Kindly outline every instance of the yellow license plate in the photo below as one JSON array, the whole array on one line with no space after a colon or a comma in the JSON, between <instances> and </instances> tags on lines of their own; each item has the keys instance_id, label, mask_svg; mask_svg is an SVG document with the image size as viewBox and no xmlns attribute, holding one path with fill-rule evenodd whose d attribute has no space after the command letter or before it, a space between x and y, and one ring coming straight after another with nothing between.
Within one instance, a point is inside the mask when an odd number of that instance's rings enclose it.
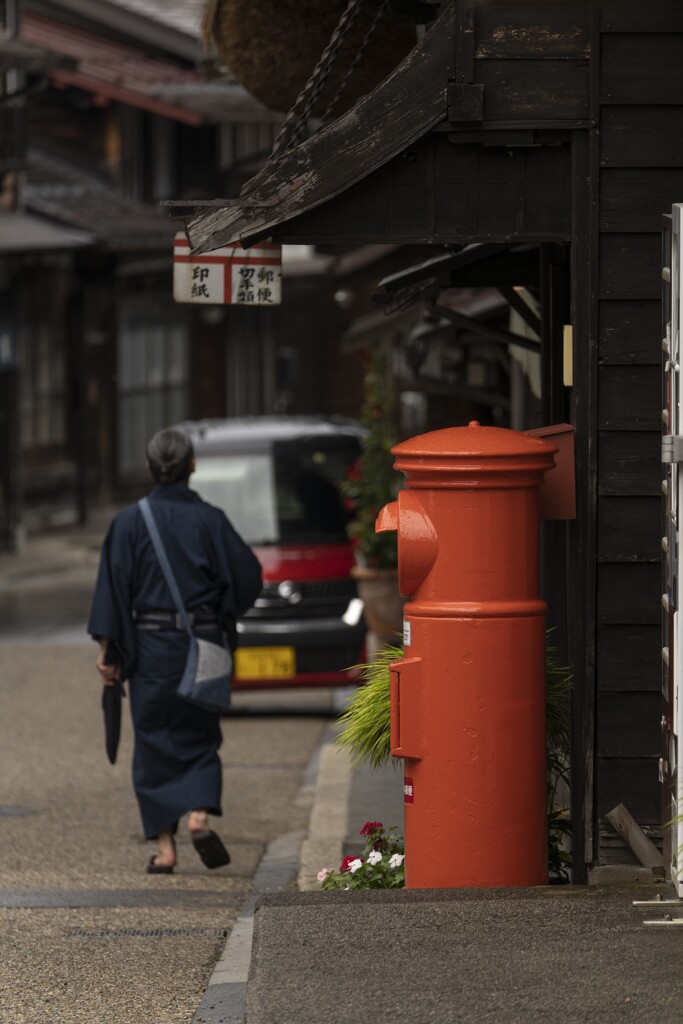
<instances>
[{"instance_id":1,"label":"yellow license plate","mask_svg":"<svg viewBox=\"0 0 683 1024\"><path fill-rule=\"evenodd\" d=\"M237 649L235 659L235 674L239 679L293 678L296 673L296 666L295 649L290 646L272 647L242 647Z\"/></svg>"}]
</instances>

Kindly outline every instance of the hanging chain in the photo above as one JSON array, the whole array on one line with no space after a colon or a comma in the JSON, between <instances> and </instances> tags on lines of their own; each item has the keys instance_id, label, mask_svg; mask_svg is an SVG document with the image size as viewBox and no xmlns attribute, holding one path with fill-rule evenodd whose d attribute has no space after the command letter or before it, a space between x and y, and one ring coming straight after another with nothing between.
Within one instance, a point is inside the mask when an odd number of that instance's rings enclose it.
<instances>
[{"instance_id":1,"label":"hanging chain","mask_svg":"<svg viewBox=\"0 0 683 1024\"><path fill-rule=\"evenodd\" d=\"M347 5L328 43L311 75L287 116L275 141L268 163L272 161L277 155L292 148L298 143L333 66L338 52L362 7L364 0L348 0Z\"/></svg>"},{"instance_id":2,"label":"hanging chain","mask_svg":"<svg viewBox=\"0 0 683 1024\"><path fill-rule=\"evenodd\" d=\"M390 0L384 0L379 7L363 41L360 46L356 55L353 61L347 70L321 119L321 127L327 123L331 112L334 108L358 65L362 59L369 43L379 23L384 12L389 6Z\"/></svg>"}]
</instances>

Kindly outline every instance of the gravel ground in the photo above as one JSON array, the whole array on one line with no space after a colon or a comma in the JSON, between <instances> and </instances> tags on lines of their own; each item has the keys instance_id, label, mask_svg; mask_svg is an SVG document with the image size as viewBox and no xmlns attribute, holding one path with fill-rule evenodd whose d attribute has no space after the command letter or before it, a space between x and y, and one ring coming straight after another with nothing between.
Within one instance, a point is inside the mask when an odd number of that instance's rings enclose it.
<instances>
[{"instance_id":1,"label":"gravel ground","mask_svg":"<svg viewBox=\"0 0 683 1024\"><path fill-rule=\"evenodd\" d=\"M0 910L0 930L2 934L2 964L0 968L0 1019L7 1024L140 1024L187 1024L199 1003L215 963L224 947L223 936L74 936L74 930L108 931L168 929L229 930L238 914L232 911L203 909L194 911L166 909Z\"/></svg>"},{"instance_id":2,"label":"gravel ground","mask_svg":"<svg viewBox=\"0 0 683 1024\"><path fill-rule=\"evenodd\" d=\"M143 868L153 849L142 837L130 776L132 735L126 706L118 764L110 767L104 753L99 684L93 664L96 647L4 642L0 649L0 1024L172 1024L191 1021L225 942L222 933L231 929L267 843L281 834L306 828L307 808L299 798L305 769L328 722L323 717L262 715L224 721L224 818L213 823L231 849L233 864L210 873L204 868L182 830L178 841L179 869L172 877L146 875ZM73 901L74 889L84 902L98 902L98 894L122 905L7 909L8 901L27 890L51 890L55 903ZM192 934L128 935L119 933L134 930L167 932L180 929ZM145 906L155 897L165 905ZM110 933L103 935L78 935L87 931Z\"/></svg>"}]
</instances>

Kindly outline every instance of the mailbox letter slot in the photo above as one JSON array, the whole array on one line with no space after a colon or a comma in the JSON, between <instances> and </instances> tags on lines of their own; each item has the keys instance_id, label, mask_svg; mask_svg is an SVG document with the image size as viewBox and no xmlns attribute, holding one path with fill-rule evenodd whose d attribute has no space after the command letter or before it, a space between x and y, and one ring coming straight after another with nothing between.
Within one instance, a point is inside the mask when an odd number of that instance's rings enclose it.
<instances>
[{"instance_id":1,"label":"mailbox letter slot","mask_svg":"<svg viewBox=\"0 0 683 1024\"><path fill-rule=\"evenodd\" d=\"M390 744L391 754L396 757L418 760L422 758L422 747L420 723L420 692L419 679L422 661L418 658L394 662L390 667L391 672L390 711Z\"/></svg>"}]
</instances>

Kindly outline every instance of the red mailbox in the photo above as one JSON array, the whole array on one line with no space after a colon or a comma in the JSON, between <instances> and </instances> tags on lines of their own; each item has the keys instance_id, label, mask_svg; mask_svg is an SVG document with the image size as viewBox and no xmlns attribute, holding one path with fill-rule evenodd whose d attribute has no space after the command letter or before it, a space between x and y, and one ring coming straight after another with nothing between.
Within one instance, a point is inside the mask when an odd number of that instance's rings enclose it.
<instances>
[{"instance_id":1,"label":"red mailbox","mask_svg":"<svg viewBox=\"0 0 683 1024\"><path fill-rule=\"evenodd\" d=\"M404 617L404 659L391 665L391 754L405 759L406 885L412 888L535 885L547 882L545 667L545 604L539 598L539 488L546 472L553 467L556 447L540 439L509 430L484 427L473 421L466 427L444 429L410 439L393 448L396 469L406 474L407 488L379 513L376 530L398 530L400 592L410 597Z\"/></svg>"}]
</instances>

